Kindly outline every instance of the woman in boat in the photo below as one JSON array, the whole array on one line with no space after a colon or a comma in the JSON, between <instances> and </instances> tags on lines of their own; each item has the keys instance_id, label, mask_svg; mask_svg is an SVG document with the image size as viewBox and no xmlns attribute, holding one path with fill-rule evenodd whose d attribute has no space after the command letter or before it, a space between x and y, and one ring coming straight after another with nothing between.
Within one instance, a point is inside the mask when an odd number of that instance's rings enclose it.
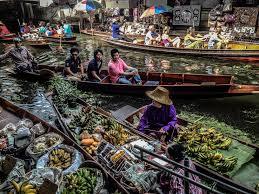
<instances>
[{"instance_id":1,"label":"woman in boat","mask_svg":"<svg viewBox=\"0 0 259 194\"><path fill-rule=\"evenodd\" d=\"M22 35L27 34L31 33L30 32L30 29L28 25L26 24L28 23L23 23L21 27L20 31Z\"/></svg>"},{"instance_id":2,"label":"woman in boat","mask_svg":"<svg viewBox=\"0 0 259 194\"><path fill-rule=\"evenodd\" d=\"M0 38L5 38L6 36L11 34L7 27L6 26L1 20L0 22Z\"/></svg>"},{"instance_id":3,"label":"woman in boat","mask_svg":"<svg viewBox=\"0 0 259 194\"><path fill-rule=\"evenodd\" d=\"M138 84L142 84L141 79L138 73L138 70L135 68L129 66L120 58L119 51L116 49L112 49L111 51L111 55L112 59L110 61L108 65L108 70L111 82L113 83L126 84L133 84L131 83Z\"/></svg>"},{"instance_id":4,"label":"woman in boat","mask_svg":"<svg viewBox=\"0 0 259 194\"><path fill-rule=\"evenodd\" d=\"M45 34L47 30L46 25L45 27L45 22L44 21L40 21L39 24L39 30L38 28L39 35L45 35Z\"/></svg>"},{"instance_id":5,"label":"woman in boat","mask_svg":"<svg viewBox=\"0 0 259 194\"><path fill-rule=\"evenodd\" d=\"M147 96L152 99L152 104L148 105L145 110L143 115L141 118L138 128L138 130L144 133L152 135L160 139L165 137L165 141L167 142L177 135L178 131L177 122L176 111L172 101L169 96L169 92L166 88L158 86L155 90L146 92Z\"/></svg>"},{"instance_id":6,"label":"woman in boat","mask_svg":"<svg viewBox=\"0 0 259 194\"><path fill-rule=\"evenodd\" d=\"M64 33L65 37L70 38L73 36L72 29L71 25L66 22L66 20L64 20L63 23Z\"/></svg>"},{"instance_id":7,"label":"woman in boat","mask_svg":"<svg viewBox=\"0 0 259 194\"><path fill-rule=\"evenodd\" d=\"M221 30L220 28L216 28L214 32L212 32L212 34L210 36L208 43L208 49L221 49L227 45L228 41L224 36L220 35Z\"/></svg>"},{"instance_id":8,"label":"woman in boat","mask_svg":"<svg viewBox=\"0 0 259 194\"><path fill-rule=\"evenodd\" d=\"M180 46L181 39L178 37L177 37L172 40L169 36L170 29L168 26L164 28L162 36L162 41L164 46L167 47L171 46L179 48Z\"/></svg>"},{"instance_id":9,"label":"woman in boat","mask_svg":"<svg viewBox=\"0 0 259 194\"><path fill-rule=\"evenodd\" d=\"M94 52L94 59L91 60L88 65L87 73L89 81L98 82L102 81L101 80L100 75L100 70L102 66L103 62L102 60L103 52L102 50L98 49L97 48Z\"/></svg>"},{"instance_id":10,"label":"woman in boat","mask_svg":"<svg viewBox=\"0 0 259 194\"><path fill-rule=\"evenodd\" d=\"M185 194L183 179L179 177L173 175L169 173L163 173L159 175L159 177L161 188L164 193L175 194ZM195 171L196 171L196 169L193 163L189 158L185 156L185 150L183 145L174 143L175 144L168 145L166 152L166 156L170 159ZM166 167L172 167L174 171L178 174L183 176L187 176L198 184L200 181L199 177L191 173L187 172L182 168L177 166L173 166L171 165ZM201 188L192 184L189 184L189 193L194 194L202 194L203 192Z\"/></svg>"},{"instance_id":11,"label":"woman in boat","mask_svg":"<svg viewBox=\"0 0 259 194\"><path fill-rule=\"evenodd\" d=\"M197 49L201 48L202 41L204 40L202 36L196 35L198 36L195 36L195 32L193 28L191 27L189 27L187 31L187 35L184 38L184 44L185 48Z\"/></svg>"},{"instance_id":12,"label":"woman in boat","mask_svg":"<svg viewBox=\"0 0 259 194\"><path fill-rule=\"evenodd\" d=\"M68 79L73 80L79 81L83 79L84 75L84 69L83 65L79 56L79 49L75 48L71 48L70 53L71 54L69 58L67 60L66 58L65 64L64 75L68 77Z\"/></svg>"}]
</instances>

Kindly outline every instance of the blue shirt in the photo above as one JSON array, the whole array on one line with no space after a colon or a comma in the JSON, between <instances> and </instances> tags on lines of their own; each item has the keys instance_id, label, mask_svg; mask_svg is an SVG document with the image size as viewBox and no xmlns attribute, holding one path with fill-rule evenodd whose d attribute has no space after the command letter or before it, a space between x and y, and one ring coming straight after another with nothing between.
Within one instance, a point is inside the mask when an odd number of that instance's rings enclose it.
<instances>
[{"instance_id":1,"label":"blue shirt","mask_svg":"<svg viewBox=\"0 0 259 194\"><path fill-rule=\"evenodd\" d=\"M119 28L120 28L119 24L115 23L113 23L112 26L112 38L119 38L120 33Z\"/></svg>"}]
</instances>

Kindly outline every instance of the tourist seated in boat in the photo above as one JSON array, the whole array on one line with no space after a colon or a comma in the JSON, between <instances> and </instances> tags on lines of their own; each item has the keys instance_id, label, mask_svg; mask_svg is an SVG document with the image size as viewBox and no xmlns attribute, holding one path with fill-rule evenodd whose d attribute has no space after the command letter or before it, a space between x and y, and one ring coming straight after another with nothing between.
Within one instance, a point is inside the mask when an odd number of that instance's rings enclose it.
<instances>
[{"instance_id":1,"label":"tourist seated in boat","mask_svg":"<svg viewBox=\"0 0 259 194\"><path fill-rule=\"evenodd\" d=\"M20 32L23 36L25 34L29 34L31 32L29 26L28 27L27 23L23 23L20 29Z\"/></svg>"},{"instance_id":2,"label":"tourist seated in boat","mask_svg":"<svg viewBox=\"0 0 259 194\"><path fill-rule=\"evenodd\" d=\"M102 66L103 62L102 59L103 55L103 51L99 49L96 49L94 52L94 59L91 60L88 65L87 73L89 81L98 82L100 82L101 81L100 70Z\"/></svg>"},{"instance_id":3,"label":"tourist seated in boat","mask_svg":"<svg viewBox=\"0 0 259 194\"><path fill-rule=\"evenodd\" d=\"M155 29L154 25L150 25L152 26L149 26L149 30L146 35L145 38L145 45L157 45L160 41L158 40L162 38L160 36L159 34L155 32Z\"/></svg>"},{"instance_id":4,"label":"tourist seated in boat","mask_svg":"<svg viewBox=\"0 0 259 194\"><path fill-rule=\"evenodd\" d=\"M156 90L146 92L147 96L152 99L152 103L146 107L146 108L142 117L141 118L138 128L138 130L146 134L151 134L149 135L154 136L158 139L162 139L167 142L177 135L178 131L177 123L176 110L169 96L169 92L166 88L159 86L155 89Z\"/></svg>"},{"instance_id":5,"label":"tourist seated in boat","mask_svg":"<svg viewBox=\"0 0 259 194\"><path fill-rule=\"evenodd\" d=\"M52 36L56 34L57 34L56 30L51 26L50 25L46 31L45 35L48 36Z\"/></svg>"},{"instance_id":6,"label":"tourist seated in boat","mask_svg":"<svg viewBox=\"0 0 259 194\"><path fill-rule=\"evenodd\" d=\"M2 55L0 55L0 61L1 61L7 58L11 58L12 60L15 65L15 69L14 69L17 73L28 72L32 72L37 70L38 65L33 56L28 50L26 47L22 46L20 38L14 38L14 41L15 47L11 49L6 53Z\"/></svg>"},{"instance_id":7,"label":"tourist seated in boat","mask_svg":"<svg viewBox=\"0 0 259 194\"><path fill-rule=\"evenodd\" d=\"M65 37L69 38L73 37L73 34L71 25L69 23L68 24L66 20L63 21L63 25L64 33Z\"/></svg>"},{"instance_id":8,"label":"tourist seated in boat","mask_svg":"<svg viewBox=\"0 0 259 194\"><path fill-rule=\"evenodd\" d=\"M216 28L214 32L211 32L211 33L208 43L208 49L219 49L226 48L228 41L229 40L224 37L225 36L220 35L220 28Z\"/></svg>"},{"instance_id":9,"label":"tourist seated in boat","mask_svg":"<svg viewBox=\"0 0 259 194\"><path fill-rule=\"evenodd\" d=\"M159 184L161 188L160 189L165 193L185 194L185 191L183 179L170 173L162 172L158 175ZM194 164L191 159L188 158L185 154L185 149L183 145L181 144L174 143L169 145L168 146L166 150L166 157L170 159L195 171L196 171L195 165ZM201 182L199 177L193 173L187 172L182 168L171 164L169 164L165 167L170 168L170 167L178 174L184 176L188 173L188 177L197 183ZM199 187L190 183L189 186L189 193L192 194L203 194L203 190Z\"/></svg>"},{"instance_id":10,"label":"tourist seated in boat","mask_svg":"<svg viewBox=\"0 0 259 194\"><path fill-rule=\"evenodd\" d=\"M116 49L112 49L111 51L111 55L112 59L110 61L108 65L108 70L111 82L113 83L126 84L140 84L142 83L137 69L129 66L120 58L119 51Z\"/></svg>"},{"instance_id":11,"label":"tourist seated in boat","mask_svg":"<svg viewBox=\"0 0 259 194\"><path fill-rule=\"evenodd\" d=\"M38 28L39 35L45 35L45 34L47 30L46 25L45 27L45 23L46 22L43 21L39 22L39 30Z\"/></svg>"},{"instance_id":12,"label":"tourist seated in boat","mask_svg":"<svg viewBox=\"0 0 259 194\"><path fill-rule=\"evenodd\" d=\"M64 30L61 23L59 22L56 26L56 31L58 35L63 35L64 34Z\"/></svg>"},{"instance_id":13,"label":"tourist seated in boat","mask_svg":"<svg viewBox=\"0 0 259 194\"><path fill-rule=\"evenodd\" d=\"M79 49L77 48L71 48L70 53L71 54L69 58L67 60L66 58L65 65L64 74L68 79L72 80L76 80L78 81L83 79L85 75L84 74L84 69L83 65L79 56Z\"/></svg>"},{"instance_id":14,"label":"tourist seated in boat","mask_svg":"<svg viewBox=\"0 0 259 194\"><path fill-rule=\"evenodd\" d=\"M11 33L6 26L1 20L0 23L0 38L4 38L11 34Z\"/></svg>"},{"instance_id":15,"label":"tourist seated in boat","mask_svg":"<svg viewBox=\"0 0 259 194\"><path fill-rule=\"evenodd\" d=\"M187 29L187 33L185 37L184 38L184 46L185 48L198 49L202 47L202 43L204 39L203 38L202 36L198 35L195 36L195 33L194 28L191 27Z\"/></svg>"},{"instance_id":16,"label":"tourist seated in boat","mask_svg":"<svg viewBox=\"0 0 259 194\"><path fill-rule=\"evenodd\" d=\"M181 39L178 37L177 37L173 39L172 40L169 36L170 29L168 26L164 28L163 31L162 38L162 42L165 47L169 47L171 46L179 48L180 46Z\"/></svg>"},{"instance_id":17,"label":"tourist seated in boat","mask_svg":"<svg viewBox=\"0 0 259 194\"><path fill-rule=\"evenodd\" d=\"M124 32L120 31L120 27L123 25L120 25L117 19L114 19L111 27L112 33L112 39L121 40L126 40L124 41L132 42L133 40L129 38L126 36L125 36Z\"/></svg>"}]
</instances>

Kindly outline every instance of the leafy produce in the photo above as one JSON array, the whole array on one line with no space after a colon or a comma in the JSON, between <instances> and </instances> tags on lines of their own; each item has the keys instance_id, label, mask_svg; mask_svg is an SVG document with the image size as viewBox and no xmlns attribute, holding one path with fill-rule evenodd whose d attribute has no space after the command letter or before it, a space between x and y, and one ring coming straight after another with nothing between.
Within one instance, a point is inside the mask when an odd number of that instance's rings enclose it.
<instances>
[{"instance_id":1,"label":"leafy produce","mask_svg":"<svg viewBox=\"0 0 259 194\"><path fill-rule=\"evenodd\" d=\"M64 189L62 193L63 194L90 194L94 193L94 190L97 184L97 179L96 170L89 168L80 168L77 172L65 176L64 181L65 182Z\"/></svg>"},{"instance_id":2,"label":"leafy produce","mask_svg":"<svg viewBox=\"0 0 259 194\"><path fill-rule=\"evenodd\" d=\"M66 150L59 148L57 149L53 149L49 155L49 161L48 166L51 167L57 168L64 169L68 168L72 163L72 157L71 153L66 151Z\"/></svg>"},{"instance_id":3,"label":"leafy produce","mask_svg":"<svg viewBox=\"0 0 259 194\"><path fill-rule=\"evenodd\" d=\"M54 137L50 137L46 138L46 141L45 142L39 141L35 142L33 149L33 152L36 153L40 153L44 151L50 147L56 144L56 143L59 139L58 137L52 136Z\"/></svg>"},{"instance_id":4,"label":"leafy produce","mask_svg":"<svg viewBox=\"0 0 259 194\"><path fill-rule=\"evenodd\" d=\"M37 188L33 185L28 182L28 181L17 183L16 181L12 180L11 182L13 186L18 194L37 194Z\"/></svg>"},{"instance_id":5,"label":"leafy produce","mask_svg":"<svg viewBox=\"0 0 259 194\"><path fill-rule=\"evenodd\" d=\"M204 128L199 125L193 125L184 129L179 132L178 141L186 145L187 150L190 156L192 156L201 162L205 164L209 164L215 167L219 171L224 173L233 170L236 164L238 159L236 157L232 156L228 158L225 158L222 153L216 150L220 149L227 150L230 146L232 142L231 138L226 137L221 133L217 131L213 128Z\"/></svg>"}]
</instances>

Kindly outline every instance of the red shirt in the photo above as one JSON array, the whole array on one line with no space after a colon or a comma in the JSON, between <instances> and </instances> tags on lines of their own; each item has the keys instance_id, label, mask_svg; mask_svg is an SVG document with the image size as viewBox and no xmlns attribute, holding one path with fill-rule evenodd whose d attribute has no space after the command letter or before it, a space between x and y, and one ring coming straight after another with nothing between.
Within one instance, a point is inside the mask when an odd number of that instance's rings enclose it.
<instances>
[{"instance_id":1,"label":"red shirt","mask_svg":"<svg viewBox=\"0 0 259 194\"><path fill-rule=\"evenodd\" d=\"M0 36L2 36L6 35L11 34L10 32L5 25L1 25L0 28Z\"/></svg>"}]
</instances>

